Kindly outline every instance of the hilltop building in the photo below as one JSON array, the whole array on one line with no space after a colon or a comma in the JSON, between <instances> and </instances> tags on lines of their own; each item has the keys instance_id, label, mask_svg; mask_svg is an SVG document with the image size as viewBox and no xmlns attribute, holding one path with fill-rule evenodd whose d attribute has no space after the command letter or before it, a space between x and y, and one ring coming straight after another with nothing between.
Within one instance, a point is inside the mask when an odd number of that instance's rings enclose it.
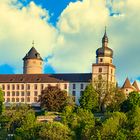
<instances>
[{"instance_id":1,"label":"hilltop building","mask_svg":"<svg viewBox=\"0 0 140 140\"><path fill-rule=\"evenodd\" d=\"M126 79L121 89L122 89L123 92L128 96L130 92L137 91L135 92L140 92L140 90L136 81L132 82L134 83L132 85L127 77Z\"/></svg>"},{"instance_id":2,"label":"hilltop building","mask_svg":"<svg viewBox=\"0 0 140 140\"><path fill-rule=\"evenodd\" d=\"M96 63L92 65L92 73L77 73L55 74L44 74L42 73L43 69L43 60L40 55L34 47L34 42L32 47L30 50L23 59L23 74L0 75L0 86L4 92L4 96L5 102L6 105L10 105L12 103L25 103L30 104L33 106L39 106L39 104L37 101L39 96L44 88L50 85L53 86L57 86L61 88L59 89L65 90L68 92L66 93L73 95L77 104L80 97L85 88L91 81L94 86L96 80L102 78L105 82L106 80L107 85L111 83L111 84L116 85L116 79L115 74L116 68L114 64L113 66L113 51L112 49L108 47L108 39L106 31L106 29L103 37L102 40L102 47L97 49L96 54ZM139 91L139 89L136 82L134 82L132 86L127 78L125 83L122 88L122 90L128 94L129 92L134 91Z\"/></svg>"}]
</instances>

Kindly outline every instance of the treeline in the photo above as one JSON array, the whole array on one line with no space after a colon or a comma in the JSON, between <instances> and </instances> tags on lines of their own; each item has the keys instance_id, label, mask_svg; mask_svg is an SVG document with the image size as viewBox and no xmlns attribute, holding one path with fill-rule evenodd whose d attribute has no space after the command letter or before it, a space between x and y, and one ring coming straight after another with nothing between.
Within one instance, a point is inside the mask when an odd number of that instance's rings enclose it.
<instances>
[{"instance_id":1,"label":"treeline","mask_svg":"<svg viewBox=\"0 0 140 140\"><path fill-rule=\"evenodd\" d=\"M24 105L16 106L12 106L8 109L4 109L2 91L0 93L0 139L4 140L9 137L14 140L76 140L136 140L140 140L140 97L139 93L135 92L130 93L127 98L125 95L120 89L111 87L109 90L105 90L100 87L93 88L91 84L86 87L85 92L83 92L79 101L80 105L79 106L75 105L71 97L65 96L68 94L64 91L62 91L57 87L49 87L42 91L42 93L39 99L41 103L41 107L46 111L56 111L60 112L60 121L46 122L38 122L36 118L37 118L35 113L30 106Z\"/></svg>"}]
</instances>

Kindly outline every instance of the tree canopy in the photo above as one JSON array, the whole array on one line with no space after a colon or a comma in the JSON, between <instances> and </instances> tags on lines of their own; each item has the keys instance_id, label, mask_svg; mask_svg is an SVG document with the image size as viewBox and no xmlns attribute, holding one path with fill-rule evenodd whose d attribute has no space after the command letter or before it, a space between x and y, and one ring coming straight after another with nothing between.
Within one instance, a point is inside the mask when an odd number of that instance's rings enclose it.
<instances>
[{"instance_id":1,"label":"tree canopy","mask_svg":"<svg viewBox=\"0 0 140 140\"><path fill-rule=\"evenodd\" d=\"M98 100L98 96L99 96L97 92L95 90L91 84L89 84L85 89L81 96L79 100L80 106L82 108L86 110L92 111L93 112L98 110L99 101Z\"/></svg>"},{"instance_id":2,"label":"tree canopy","mask_svg":"<svg viewBox=\"0 0 140 140\"><path fill-rule=\"evenodd\" d=\"M40 96L39 99L40 104L42 108L48 111L62 111L65 105L66 105L67 99L68 98L67 93L66 91L62 91L59 87L53 86L48 86L47 88L42 91Z\"/></svg>"}]
</instances>

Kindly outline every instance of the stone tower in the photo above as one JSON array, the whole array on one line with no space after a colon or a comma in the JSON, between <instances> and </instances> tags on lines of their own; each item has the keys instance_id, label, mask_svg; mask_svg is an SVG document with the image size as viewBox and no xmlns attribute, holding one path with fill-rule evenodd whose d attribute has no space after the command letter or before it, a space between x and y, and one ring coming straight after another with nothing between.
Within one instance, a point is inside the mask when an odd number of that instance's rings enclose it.
<instances>
[{"instance_id":1,"label":"stone tower","mask_svg":"<svg viewBox=\"0 0 140 140\"><path fill-rule=\"evenodd\" d=\"M33 41L33 46L23 59L24 63L23 61L23 73L26 74L42 74L43 64L43 60L40 55L36 50L34 47L34 43Z\"/></svg>"},{"instance_id":2,"label":"stone tower","mask_svg":"<svg viewBox=\"0 0 140 140\"><path fill-rule=\"evenodd\" d=\"M92 83L94 87L95 85L98 81L102 79L102 81L104 81L108 87L110 84L116 86L115 70L116 70L115 66L113 64L113 51L112 49L108 47L108 39L106 31L106 27L105 29L105 32L103 37L102 40L102 47L98 48L96 52L96 63L92 65Z\"/></svg>"}]
</instances>

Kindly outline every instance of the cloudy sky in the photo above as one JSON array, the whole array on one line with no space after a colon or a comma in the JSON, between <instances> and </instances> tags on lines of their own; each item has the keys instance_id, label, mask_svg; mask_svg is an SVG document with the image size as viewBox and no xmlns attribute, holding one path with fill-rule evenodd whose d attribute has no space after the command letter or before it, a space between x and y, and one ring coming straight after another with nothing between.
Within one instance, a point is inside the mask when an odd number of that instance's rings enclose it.
<instances>
[{"instance_id":1,"label":"cloudy sky","mask_svg":"<svg viewBox=\"0 0 140 140\"><path fill-rule=\"evenodd\" d=\"M82 72L91 72L91 67L92 63L95 63L95 52L98 47L101 47L101 41L104 31L105 24L107 27L107 32L109 39L109 47L114 50L114 63L117 68L116 74L120 85L128 76L131 81L135 80L140 80L140 14L139 16L140 8L140 0L70 0L0 0L0 70L0 74L22 73L23 64L22 59L32 46L32 40L35 40L35 47L44 59L45 60L44 67L44 72L47 73Z\"/></svg>"}]
</instances>

